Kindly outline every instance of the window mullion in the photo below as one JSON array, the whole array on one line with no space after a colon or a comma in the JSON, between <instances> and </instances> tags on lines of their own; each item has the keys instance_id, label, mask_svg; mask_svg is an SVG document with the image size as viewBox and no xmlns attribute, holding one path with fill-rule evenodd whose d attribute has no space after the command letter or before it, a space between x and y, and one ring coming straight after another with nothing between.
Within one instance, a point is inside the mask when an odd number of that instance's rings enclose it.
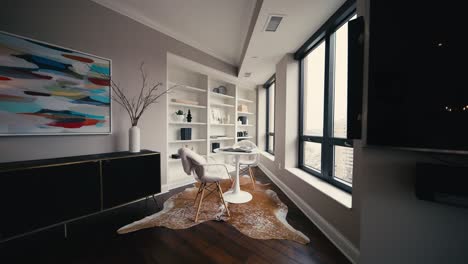
<instances>
[{"instance_id":1,"label":"window mullion","mask_svg":"<svg viewBox=\"0 0 468 264\"><path fill-rule=\"evenodd\" d=\"M329 32L327 45L328 51L326 54L327 62L326 70L328 79L327 80L326 113L326 126L327 128L326 139L327 147L326 145L327 166L326 164L327 171L327 175L332 181L333 177L334 157L334 151L332 138L333 136L333 128L334 112L333 114L334 106L334 100L335 66L335 50L336 40L334 32Z\"/></svg>"},{"instance_id":2,"label":"window mullion","mask_svg":"<svg viewBox=\"0 0 468 264\"><path fill-rule=\"evenodd\" d=\"M331 180L332 170L332 165L331 165L333 157L333 148L330 139L332 124L332 111L333 75L333 67L334 39L329 33L325 39L326 43L325 52L325 64L324 105L324 121L323 136L324 138L322 146L322 174Z\"/></svg>"},{"instance_id":3,"label":"window mullion","mask_svg":"<svg viewBox=\"0 0 468 264\"><path fill-rule=\"evenodd\" d=\"M303 167L304 165L304 142L303 138L304 116L304 88L305 90L304 83L304 60L302 59L299 66L300 67L299 74L300 87L299 96L299 125L298 129L299 135L299 149L298 147L299 156L298 154L299 160L299 167Z\"/></svg>"}]
</instances>

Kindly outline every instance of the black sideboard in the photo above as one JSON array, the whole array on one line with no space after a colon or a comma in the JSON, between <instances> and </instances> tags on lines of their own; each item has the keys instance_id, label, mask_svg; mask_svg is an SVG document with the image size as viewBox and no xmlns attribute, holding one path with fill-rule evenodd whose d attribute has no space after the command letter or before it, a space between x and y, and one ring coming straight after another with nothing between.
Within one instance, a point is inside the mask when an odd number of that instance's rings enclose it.
<instances>
[{"instance_id":1,"label":"black sideboard","mask_svg":"<svg viewBox=\"0 0 468 264\"><path fill-rule=\"evenodd\" d=\"M4 163L0 163L0 242L25 234L66 223L74 220L144 198L161 192L160 161L160 153L143 149L140 153L118 152L50 159Z\"/></svg>"}]
</instances>

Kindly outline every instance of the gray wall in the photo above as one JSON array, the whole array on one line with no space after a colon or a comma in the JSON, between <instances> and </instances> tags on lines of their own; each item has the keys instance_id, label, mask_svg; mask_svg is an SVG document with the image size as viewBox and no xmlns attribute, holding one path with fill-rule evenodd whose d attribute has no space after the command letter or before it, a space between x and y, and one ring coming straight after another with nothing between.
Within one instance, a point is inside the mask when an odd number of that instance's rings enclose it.
<instances>
[{"instance_id":1,"label":"gray wall","mask_svg":"<svg viewBox=\"0 0 468 264\"><path fill-rule=\"evenodd\" d=\"M353 192L353 202L352 209L345 207L326 194L310 185L287 170L287 168L293 168L297 167L297 141L298 121L296 117L298 116L298 63L293 58L293 54L286 54L276 67L275 116L275 156L273 161L264 156L261 156L261 164L269 170L323 218L328 222L357 248L359 249L359 243L360 239L359 234L360 230L359 211L359 200L357 199L359 192L359 186L355 180ZM259 129L259 145L264 149L265 128L263 124L265 123L265 115L264 111L259 111L259 126L262 125L263 129ZM264 89L259 91L259 107L265 109L265 94Z\"/></svg>"},{"instance_id":2,"label":"gray wall","mask_svg":"<svg viewBox=\"0 0 468 264\"><path fill-rule=\"evenodd\" d=\"M150 78L155 81L166 82L166 54L170 52L232 75L237 75L237 68L126 17L88 0L45 0L41 1L19 0L3 0L0 9L0 30L28 37L92 54L112 59L113 78L133 94L140 88L141 80L138 68L141 62L145 61L147 71ZM113 135L17 137L0 137L0 162L78 155L123 150L128 150L128 130L131 125L127 115L121 107L113 103ZM162 98L158 104L153 106L145 113L140 121L142 148L163 152L162 171L165 172L166 132L166 108L166 99ZM165 174L161 182L166 183Z\"/></svg>"}]
</instances>

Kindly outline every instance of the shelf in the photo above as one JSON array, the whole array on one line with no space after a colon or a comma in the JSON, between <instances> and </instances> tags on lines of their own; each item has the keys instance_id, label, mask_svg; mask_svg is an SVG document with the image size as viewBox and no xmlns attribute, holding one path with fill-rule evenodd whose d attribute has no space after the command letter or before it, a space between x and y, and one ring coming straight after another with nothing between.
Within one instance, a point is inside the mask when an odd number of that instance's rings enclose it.
<instances>
[{"instance_id":1,"label":"shelf","mask_svg":"<svg viewBox=\"0 0 468 264\"><path fill-rule=\"evenodd\" d=\"M173 140L168 142L171 143L179 143L194 142L203 142L207 140L205 139L193 139L191 140Z\"/></svg>"},{"instance_id":2,"label":"shelf","mask_svg":"<svg viewBox=\"0 0 468 264\"><path fill-rule=\"evenodd\" d=\"M170 125L206 125L207 123L191 122L169 122Z\"/></svg>"},{"instance_id":3,"label":"shelf","mask_svg":"<svg viewBox=\"0 0 468 264\"><path fill-rule=\"evenodd\" d=\"M254 113L248 112L236 112L240 115L256 115Z\"/></svg>"},{"instance_id":4,"label":"shelf","mask_svg":"<svg viewBox=\"0 0 468 264\"><path fill-rule=\"evenodd\" d=\"M238 139L249 139L254 138L252 136L249 136L245 137L238 137Z\"/></svg>"},{"instance_id":5,"label":"shelf","mask_svg":"<svg viewBox=\"0 0 468 264\"><path fill-rule=\"evenodd\" d=\"M190 104L180 103L170 102L169 105L174 106L180 106L187 107L196 108L205 109L206 107L207 106L198 105L194 105Z\"/></svg>"},{"instance_id":6,"label":"shelf","mask_svg":"<svg viewBox=\"0 0 468 264\"><path fill-rule=\"evenodd\" d=\"M232 137L229 137L225 138L210 138L210 141L221 141L230 140L234 140L234 138Z\"/></svg>"},{"instance_id":7,"label":"shelf","mask_svg":"<svg viewBox=\"0 0 468 264\"><path fill-rule=\"evenodd\" d=\"M252 100L240 98L238 98L239 103L240 102L253 103L255 102Z\"/></svg>"},{"instance_id":8,"label":"shelf","mask_svg":"<svg viewBox=\"0 0 468 264\"><path fill-rule=\"evenodd\" d=\"M242 125L238 124L239 127L252 127L254 126L250 124L244 125Z\"/></svg>"},{"instance_id":9,"label":"shelf","mask_svg":"<svg viewBox=\"0 0 468 264\"><path fill-rule=\"evenodd\" d=\"M216 103L211 103L211 106L219 107L223 107L234 108L235 106L230 104Z\"/></svg>"},{"instance_id":10,"label":"shelf","mask_svg":"<svg viewBox=\"0 0 468 264\"><path fill-rule=\"evenodd\" d=\"M234 96L226 95L218 93L213 92L209 93L213 96L219 97L223 98L234 99Z\"/></svg>"},{"instance_id":11,"label":"shelf","mask_svg":"<svg viewBox=\"0 0 468 264\"><path fill-rule=\"evenodd\" d=\"M216 126L234 126L234 124L219 124L213 123L215 124L211 124L209 125Z\"/></svg>"},{"instance_id":12,"label":"shelf","mask_svg":"<svg viewBox=\"0 0 468 264\"><path fill-rule=\"evenodd\" d=\"M173 82L169 82L169 84L172 88L173 85L180 85L177 87L173 89L184 90L194 92L205 93L206 91L206 89L203 89L194 87L181 84L178 84ZM168 88L170 88L169 86Z\"/></svg>"}]
</instances>

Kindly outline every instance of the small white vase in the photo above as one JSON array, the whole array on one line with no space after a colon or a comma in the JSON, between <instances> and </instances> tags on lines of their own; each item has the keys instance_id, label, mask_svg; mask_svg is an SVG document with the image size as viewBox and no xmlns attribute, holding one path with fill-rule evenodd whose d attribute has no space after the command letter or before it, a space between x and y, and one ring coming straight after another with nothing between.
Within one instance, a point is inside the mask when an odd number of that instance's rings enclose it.
<instances>
[{"instance_id":1,"label":"small white vase","mask_svg":"<svg viewBox=\"0 0 468 264\"><path fill-rule=\"evenodd\" d=\"M140 129L136 126L132 126L129 130L129 151L134 153L139 152L140 152Z\"/></svg>"},{"instance_id":2,"label":"small white vase","mask_svg":"<svg viewBox=\"0 0 468 264\"><path fill-rule=\"evenodd\" d=\"M175 118L177 122L184 122L184 115L175 115Z\"/></svg>"}]
</instances>

